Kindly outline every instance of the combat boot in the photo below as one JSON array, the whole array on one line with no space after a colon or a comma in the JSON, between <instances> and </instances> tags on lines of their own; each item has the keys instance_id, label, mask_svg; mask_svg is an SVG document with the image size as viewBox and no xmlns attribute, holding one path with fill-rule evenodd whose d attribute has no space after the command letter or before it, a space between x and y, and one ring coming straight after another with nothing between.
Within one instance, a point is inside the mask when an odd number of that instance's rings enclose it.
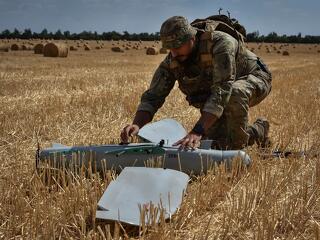
<instances>
[{"instance_id":1,"label":"combat boot","mask_svg":"<svg viewBox=\"0 0 320 240\"><path fill-rule=\"evenodd\" d=\"M271 147L271 142L269 136L269 131L270 125L267 119L265 118L258 118L253 124L252 128L253 127L256 131L255 131L257 135L256 136L255 142L256 142L259 148L263 149L267 149Z\"/></svg>"}]
</instances>

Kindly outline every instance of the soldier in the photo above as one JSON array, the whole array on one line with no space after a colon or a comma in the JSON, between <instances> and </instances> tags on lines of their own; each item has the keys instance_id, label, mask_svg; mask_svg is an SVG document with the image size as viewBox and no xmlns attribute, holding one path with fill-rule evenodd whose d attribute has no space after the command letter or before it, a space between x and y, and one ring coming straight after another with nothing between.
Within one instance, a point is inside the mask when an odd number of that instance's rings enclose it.
<instances>
[{"instance_id":1,"label":"soldier","mask_svg":"<svg viewBox=\"0 0 320 240\"><path fill-rule=\"evenodd\" d=\"M120 136L123 142L127 143L130 136L136 135L141 127L152 120L154 115L164 102L177 80L180 90L184 93L189 104L200 109L201 116L190 132L182 139L175 144L183 148L188 147L198 147L201 139L213 139L212 148L219 149L241 149L246 146L256 143L262 147L266 147L269 143L268 135L269 129L269 122L263 118L257 119L252 125L248 125L248 110L262 101L271 92L271 73L261 59L245 47L242 40L223 31L217 31L209 22L204 29L196 28L189 24L186 18L179 16L175 16L166 20L161 26L160 35L163 47L168 48L170 52L155 71L150 87L142 94L141 101L132 124L124 127Z\"/></svg>"}]
</instances>

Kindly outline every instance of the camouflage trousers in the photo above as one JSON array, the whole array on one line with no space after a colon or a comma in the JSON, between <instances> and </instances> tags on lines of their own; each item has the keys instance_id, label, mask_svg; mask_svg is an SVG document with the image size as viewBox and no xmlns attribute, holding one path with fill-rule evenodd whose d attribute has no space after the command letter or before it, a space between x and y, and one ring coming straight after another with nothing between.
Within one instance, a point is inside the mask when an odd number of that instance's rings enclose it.
<instances>
[{"instance_id":1,"label":"camouflage trousers","mask_svg":"<svg viewBox=\"0 0 320 240\"><path fill-rule=\"evenodd\" d=\"M237 79L233 84L233 90L229 101L222 115L214 125L209 129L207 135L203 138L213 140L212 148L217 149L241 149L246 146L251 145L264 139L266 134L265 129L261 124L254 123L253 125L248 125L248 114L249 108L258 104L271 92L271 82L272 78L270 72L260 70L252 74Z\"/></svg>"}]
</instances>

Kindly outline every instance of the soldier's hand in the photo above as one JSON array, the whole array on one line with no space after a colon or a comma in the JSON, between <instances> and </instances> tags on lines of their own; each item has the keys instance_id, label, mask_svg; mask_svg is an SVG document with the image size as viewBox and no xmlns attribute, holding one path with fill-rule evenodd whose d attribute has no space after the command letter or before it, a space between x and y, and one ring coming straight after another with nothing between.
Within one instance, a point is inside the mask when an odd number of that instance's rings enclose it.
<instances>
[{"instance_id":1,"label":"soldier's hand","mask_svg":"<svg viewBox=\"0 0 320 240\"><path fill-rule=\"evenodd\" d=\"M125 126L121 132L120 136L122 143L128 143L129 139L129 137L131 137L137 135L140 129L138 125L134 124L129 125Z\"/></svg>"},{"instance_id":2,"label":"soldier's hand","mask_svg":"<svg viewBox=\"0 0 320 240\"><path fill-rule=\"evenodd\" d=\"M180 144L180 149L186 149L190 148L194 149L200 146L200 141L202 137L201 135L194 133L191 132L188 134L183 138L177 142L172 145L175 146L179 146Z\"/></svg>"}]
</instances>

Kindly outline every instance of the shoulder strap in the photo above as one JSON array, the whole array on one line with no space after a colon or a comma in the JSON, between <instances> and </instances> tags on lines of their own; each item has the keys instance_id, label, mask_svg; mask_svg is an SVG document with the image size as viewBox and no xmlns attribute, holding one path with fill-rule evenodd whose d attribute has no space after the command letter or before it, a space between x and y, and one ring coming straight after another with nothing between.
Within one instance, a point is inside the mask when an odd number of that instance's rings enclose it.
<instances>
[{"instance_id":1,"label":"shoulder strap","mask_svg":"<svg viewBox=\"0 0 320 240\"><path fill-rule=\"evenodd\" d=\"M169 67L171 70L179 68L180 66L179 62L176 60L171 60L170 65L169 63Z\"/></svg>"},{"instance_id":2,"label":"shoulder strap","mask_svg":"<svg viewBox=\"0 0 320 240\"><path fill-rule=\"evenodd\" d=\"M212 66L214 62L212 52L213 43L212 38L212 34L214 34L210 31L205 31L205 32L201 34L200 39L200 47L199 45L200 59L201 65L204 67Z\"/></svg>"}]
</instances>

